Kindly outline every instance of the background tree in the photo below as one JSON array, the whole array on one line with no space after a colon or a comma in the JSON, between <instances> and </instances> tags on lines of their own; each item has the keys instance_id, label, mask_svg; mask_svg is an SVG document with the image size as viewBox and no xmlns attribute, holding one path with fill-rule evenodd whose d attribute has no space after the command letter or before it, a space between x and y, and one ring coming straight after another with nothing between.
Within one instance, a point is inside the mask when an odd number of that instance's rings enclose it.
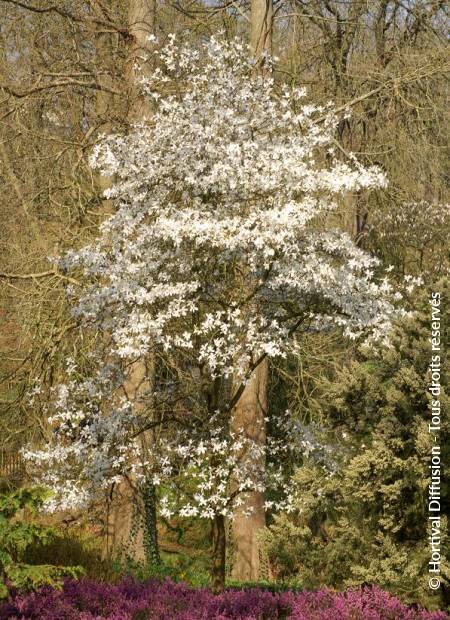
<instances>
[{"instance_id":1,"label":"background tree","mask_svg":"<svg viewBox=\"0 0 450 620\"><path fill-rule=\"evenodd\" d=\"M232 529L233 542L232 553L232 575L234 579L245 581L255 581L262 577L260 568L261 560L261 552L258 537L265 525L265 500L263 492L255 490L246 494L242 506L237 507L233 518ZM235 407L231 423L233 431L239 435L243 435L265 448L266 438L266 420L268 412L268 385L269 363L265 358L254 371ZM273 11L272 0L253 0L251 4L250 23L250 50L258 64L257 71L267 71L268 67L264 66L266 57L272 50L273 22ZM261 458L251 463L251 467L259 469L262 478L265 474L265 459L262 452Z\"/></svg>"}]
</instances>

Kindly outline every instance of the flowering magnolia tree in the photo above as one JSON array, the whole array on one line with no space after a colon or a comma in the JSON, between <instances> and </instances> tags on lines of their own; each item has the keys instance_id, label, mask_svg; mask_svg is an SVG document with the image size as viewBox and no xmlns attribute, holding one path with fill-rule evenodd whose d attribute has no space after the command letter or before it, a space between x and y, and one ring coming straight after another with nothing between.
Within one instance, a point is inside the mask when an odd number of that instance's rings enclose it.
<instances>
[{"instance_id":1,"label":"flowering magnolia tree","mask_svg":"<svg viewBox=\"0 0 450 620\"><path fill-rule=\"evenodd\" d=\"M122 360L125 371L128 363L154 355L176 360L180 372L171 384L156 382L149 395L152 411L116 395L123 376L105 366L91 380L58 387L52 422L55 431L47 449L28 456L47 465L47 482L55 489L54 504L86 502L126 472L142 478L151 474L155 483L170 480L178 489L184 471L191 481L180 513L222 519L232 515L233 507L250 488L267 489L268 476L252 472L250 452L262 449L233 432L229 420L249 378L263 360L298 351L298 330L338 327L353 338L366 331L383 338L393 311L391 288L386 279L375 280L377 261L355 246L347 234L331 228L328 222L344 192L376 188L386 184L380 169L363 167L354 159L344 164L334 155L333 134L337 122L332 110L304 104L304 90L277 85L268 73L259 73L244 44L213 39L196 48L177 43L173 36L162 49L154 42L158 67L140 84L154 111L149 120L133 127L129 134L105 136L92 155L91 165L112 180L106 195L115 205L114 213L103 223L97 243L65 256L61 269L83 268L88 283L77 299L75 311L85 325L109 334L108 359ZM158 423L171 431L159 434L142 458L140 438ZM162 510L169 516L174 509L171 492L162 501ZM279 481L279 471L270 478Z\"/></svg>"}]
</instances>

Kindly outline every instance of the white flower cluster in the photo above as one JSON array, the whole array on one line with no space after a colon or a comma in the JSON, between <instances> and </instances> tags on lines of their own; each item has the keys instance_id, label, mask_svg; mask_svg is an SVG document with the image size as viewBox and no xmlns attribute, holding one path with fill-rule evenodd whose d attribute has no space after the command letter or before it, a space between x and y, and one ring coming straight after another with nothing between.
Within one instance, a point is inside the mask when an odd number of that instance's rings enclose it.
<instances>
[{"instance_id":1,"label":"white flower cluster","mask_svg":"<svg viewBox=\"0 0 450 620\"><path fill-rule=\"evenodd\" d=\"M110 333L113 342L111 354L130 361L156 350L190 359L212 383L218 376L246 382L257 359L286 355L296 345L292 336L301 327L318 328L337 323L352 337L366 330L383 333L393 312L390 284L373 278L377 261L356 247L346 234L323 227L328 215L335 210L342 192L381 187L386 181L378 168L364 168L354 160L347 165L335 159L332 146L336 120L331 110L303 104L304 90L277 86L271 76L258 74L245 46L238 41L226 42L213 38L196 49L171 39L162 50L154 49L159 65L152 75L142 79L142 89L154 106L153 117L126 135L106 136L93 151L91 165L112 180L106 195L116 205L115 213L104 222L98 242L64 258L60 268L82 267L91 283L79 299L76 311L86 322ZM103 415L100 396L95 393L81 412L64 401L64 387L60 391L57 447L34 455L52 465L58 461L63 475L49 469L48 481L56 490L59 480L94 481L92 488L99 488L136 463L132 426L139 428L127 401ZM152 459L155 480L175 478L182 469L198 481L192 500L183 506L181 513L211 516L216 510L230 515L230 500L251 489L266 489L266 480L255 480L239 461L239 453L251 450L242 439L223 432L223 426L205 436L185 435L177 429L161 453ZM78 389L86 393L87 386L70 385L72 400ZM168 499L162 506L167 517L171 510ZM71 439L70 431L72 423L77 427Z\"/></svg>"},{"instance_id":2,"label":"white flower cluster","mask_svg":"<svg viewBox=\"0 0 450 620\"><path fill-rule=\"evenodd\" d=\"M105 137L95 148L91 164L114 180L106 195L114 200L118 210L104 223L98 243L66 257L65 265L81 264L95 282L79 302L78 312L87 319L97 323L112 333L118 355L125 357L144 355L154 347L193 349L200 341L199 360L207 364L213 374L245 373L251 362L263 353L276 357L289 349L290 335L302 318L312 314L320 320L341 323L350 335L367 328L383 328L392 309L388 300L389 286L376 284L372 274L377 261L358 249L344 233L318 230L318 222L337 206L336 197L343 192L378 187L386 182L379 169L320 158L321 148L331 145L335 119L332 113L302 103L302 89L277 88L271 76L258 75L242 43L211 40L199 49L179 45L172 39L159 53L160 67L142 81L145 93L156 102L151 123L137 125L129 135ZM326 118L318 124L312 119L319 111Z\"/></svg>"},{"instance_id":3,"label":"white flower cluster","mask_svg":"<svg viewBox=\"0 0 450 620\"><path fill-rule=\"evenodd\" d=\"M54 430L45 449L23 451L31 471L38 475L40 482L54 490L54 495L45 503L48 511L84 508L107 492L112 484L120 482L124 475L133 478L135 485L151 478L156 487L161 487L160 513L168 519L175 514L182 516L196 516L209 519L220 513L232 519L236 507L244 504L245 493L256 490L263 493L276 488L278 500L265 502L268 509L290 509L292 502L283 466L284 459L294 455L298 460L303 453L319 449L302 430L292 430L288 413L277 422L280 439L270 438L266 446L231 431L222 413L218 411L209 418L208 423L179 425L172 420L159 424L163 440L153 441L151 455L143 456L137 439L146 419L132 413L131 403L117 397L118 380L111 366L108 372L102 371L92 380L79 382L70 380L54 389L51 407L53 414L48 418ZM265 469L254 468L254 461L271 460Z\"/></svg>"},{"instance_id":4,"label":"white flower cluster","mask_svg":"<svg viewBox=\"0 0 450 620\"><path fill-rule=\"evenodd\" d=\"M133 439L133 430L139 422L126 399L117 397L118 377L114 366L107 366L90 379L81 381L76 378L76 366L70 362L67 369L69 380L53 389L48 408L51 412L48 419L50 429L47 445L42 449L23 449L23 456L29 464L29 472L36 475L40 483L55 491L55 495L45 503L49 511L85 506L113 483L121 480L124 473L132 472L132 463L136 462L137 443Z\"/></svg>"}]
</instances>

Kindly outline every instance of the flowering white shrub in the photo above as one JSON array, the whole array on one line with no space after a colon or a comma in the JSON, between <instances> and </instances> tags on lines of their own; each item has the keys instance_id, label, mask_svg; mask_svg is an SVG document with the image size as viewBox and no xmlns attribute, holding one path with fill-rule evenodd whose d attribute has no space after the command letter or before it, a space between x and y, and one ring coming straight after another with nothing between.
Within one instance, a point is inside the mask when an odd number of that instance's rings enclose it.
<instances>
[{"instance_id":1,"label":"flowering white shrub","mask_svg":"<svg viewBox=\"0 0 450 620\"><path fill-rule=\"evenodd\" d=\"M178 478L182 471L198 480L197 488L181 513L211 516L216 511L229 514L232 501L239 502L239 494L254 487L263 490L268 480L255 480L244 468L230 492L230 473L238 468L243 439L234 437L228 426L233 397L214 403L203 396L215 381L233 381L235 394L264 357L284 356L296 347L294 336L298 330L338 325L352 338L367 330L378 336L383 335L393 312L389 282L374 280L377 260L360 250L345 233L328 228L327 217L336 209L341 193L381 187L386 181L378 168L363 168L355 159L347 165L334 158L333 135L336 120L331 110L303 104L304 90L277 86L271 76L258 74L245 46L238 41L229 43L213 39L197 48L177 44L173 36L163 49L154 51L159 66L141 85L154 107L153 115L126 135L107 135L94 150L91 165L113 181L106 193L116 207L114 214L103 223L97 243L69 254L61 263L63 268L82 267L89 281L74 310L86 323L111 334L111 354L129 362L160 350L181 360L198 375L196 406L215 421L207 429L183 431L175 425L162 450L151 457L155 481ZM139 432L146 427L129 403L111 404L106 414L86 398L81 408L60 400L54 420L59 424L55 445L33 456L55 466L48 478L55 490L63 490L71 468L74 484L80 481L90 496L125 471L136 470ZM141 462L141 475L148 474L149 461ZM167 501L162 502L166 515L171 513ZM79 388L72 386L72 398ZM84 501L85 493L75 494Z\"/></svg>"}]
</instances>

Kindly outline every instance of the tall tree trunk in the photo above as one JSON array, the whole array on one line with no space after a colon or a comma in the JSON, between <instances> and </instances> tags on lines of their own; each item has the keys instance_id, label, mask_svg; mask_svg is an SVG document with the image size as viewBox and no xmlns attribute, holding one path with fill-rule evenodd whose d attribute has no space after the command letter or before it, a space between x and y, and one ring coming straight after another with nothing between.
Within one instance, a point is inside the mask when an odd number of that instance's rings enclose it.
<instances>
[{"instance_id":1,"label":"tall tree trunk","mask_svg":"<svg viewBox=\"0 0 450 620\"><path fill-rule=\"evenodd\" d=\"M240 581L255 581L261 578L260 553L258 537L265 524L264 492L253 490L242 495L243 503L240 507L235 509L232 528L233 534L234 558L232 572L233 578ZM266 441L265 418L267 410L268 360L264 359L254 372L235 408L232 420L232 431L264 448ZM240 456L241 463L245 468L249 467L256 482L264 479L265 469L265 459L262 454L257 460L254 455L244 450Z\"/></svg>"},{"instance_id":2,"label":"tall tree trunk","mask_svg":"<svg viewBox=\"0 0 450 620\"><path fill-rule=\"evenodd\" d=\"M150 116L151 112L145 100L140 91L136 81L140 76L144 76L148 71L148 60L147 55L149 51L148 37L154 33L155 27L156 5L156 0L129 0L128 23L128 30L131 42L128 66L128 89L129 97L128 120L132 122L135 121L140 121Z\"/></svg>"},{"instance_id":3,"label":"tall tree trunk","mask_svg":"<svg viewBox=\"0 0 450 620\"><path fill-rule=\"evenodd\" d=\"M117 486L111 499L108 527L111 543L111 553L122 554L124 550L135 560L144 560L151 565L159 564L160 560L157 531L156 490L150 475L144 483L136 487L132 484L123 483ZM148 72L148 36L154 33L155 24L156 0L130 0L128 11L128 32L130 41L127 70L124 79L127 86L127 121L131 123L144 120L150 116L151 112L137 85L137 78ZM153 359L135 361L130 367L124 389L128 397L136 411L147 409L151 415L154 378L154 366ZM152 438L150 432L141 438L142 450L148 460Z\"/></svg>"},{"instance_id":4,"label":"tall tree trunk","mask_svg":"<svg viewBox=\"0 0 450 620\"><path fill-rule=\"evenodd\" d=\"M250 38L250 47L254 56L258 59L266 52L272 53L273 8L273 4L272 0L252 0L251 5Z\"/></svg>"},{"instance_id":5,"label":"tall tree trunk","mask_svg":"<svg viewBox=\"0 0 450 620\"><path fill-rule=\"evenodd\" d=\"M139 486L131 479L116 485L111 496L108 515L108 521L109 553L121 557L127 557L154 566L160 563L157 529L156 492L151 476L148 476ZM128 399L132 404L135 412L141 412L151 416L153 411L152 398L154 379L154 369L152 357L148 359L134 362L128 370L128 377L123 387ZM147 460L151 459L151 449L152 439L151 430L140 436L142 460Z\"/></svg>"},{"instance_id":6,"label":"tall tree trunk","mask_svg":"<svg viewBox=\"0 0 450 620\"><path fill-rule=\"evenodd\" d=\"M157 525L157 506L156 489L152 479L149 477L145 482L143 492L144 516L144 551L147 564L151 566L158 566L160 563L160 558Z\"/></svg>"},{"instance_id":7,"label":"tall tree trunk","mask_svg":"<svg viewBox=\"0 0 450 620\"><path fill-rule=\"evenodd\" d=\"M233 559L232 574L233 578L242 581L253 581L261 578L260 549L258 537L265 524L264 495L261 491L250 491L243 496L244 504L235 510L232 527L233 533ZM234 410L231 424L232 430L264 447L266 442L265 419L267 410L268 362L266 358L256 369L246 386ZM256 59L261 59L265 51L271 52L272 40L273 5L271 0L251 0L251 18L250 41L251 49ZM263 479L265 470L265 460L262 456L257 462L252 462L252 469L256 477ZM251 455L242 454L243 459L251 458ZM250 516L243 513L250 511Z\"/></svg>"},{"instance_id":8,"label":"tall tree trunk","mask_svg":"<svg viewBox=\"0 0 450 620\"><path fill-rule=\"evenodd\" d=\"M226 544L225 519L223 515L215 515L213 522L212 533L213 542L212 557L211 582L211 588L213 592L218 593L223 591L225 586L225 564Z\"/></svg>"}]
</instances>

